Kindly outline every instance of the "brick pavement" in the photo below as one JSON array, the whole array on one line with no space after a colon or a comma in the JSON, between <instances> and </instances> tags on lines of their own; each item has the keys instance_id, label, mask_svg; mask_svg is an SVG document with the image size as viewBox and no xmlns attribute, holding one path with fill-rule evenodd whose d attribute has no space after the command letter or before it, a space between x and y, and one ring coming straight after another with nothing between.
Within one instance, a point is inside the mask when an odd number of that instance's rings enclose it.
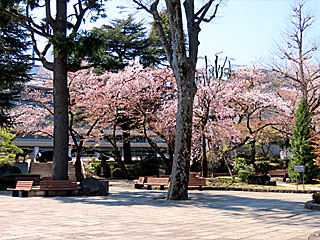
<instances>
[{"instance_id":1,"label":"brick pavement","mask_svg":"<svg viewBox=\"0 0 320 240\"><path fill-rule=\"evenodd\" d=\"M311 195L305 194L262 193L250 192L220 191L190 191L191 200L185 201L167 201L162 199L166 196L166 191L157 191L137 190L123 182L112 182L110 189L111 195L104 197L44 197L12 198L9 192L0 192L1 209L0 214L0 239L48 240L59 239L106 239L110 240L129 239L149 239L153 240L168 239L208 239L217 240L238 239L257 240L261 239L286 240L306 240L311 233L320 230L319 211L312 211L304 208L304 203L311 199Z\"/></svg>"}]
</instances>

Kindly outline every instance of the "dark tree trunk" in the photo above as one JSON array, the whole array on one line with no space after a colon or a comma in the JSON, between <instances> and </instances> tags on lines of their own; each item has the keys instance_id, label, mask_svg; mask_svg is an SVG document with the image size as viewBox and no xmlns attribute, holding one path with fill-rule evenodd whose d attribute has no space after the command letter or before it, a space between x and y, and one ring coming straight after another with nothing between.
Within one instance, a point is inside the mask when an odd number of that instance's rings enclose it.
<instances>
[{"instance_id":1,"label":"dark tree trunk","mask_svg":"<svg viewBox=\"0 0 320 240\"><path fill-rule=\"evenodd\" d=\"M254 140L250 143L251 147L251 152L250 157L251 159L250 158L251 165L252 163L255 167L255 162L256 148L255 143L257 142Z\"/></svg>"},{"instance_id":2,"label":"dark tree trunk","mask_svg":"<svg viewBox=\"0 0 320 240\"><path fill-rule=\"evenodd\" d=\"M167 144L169 159L169 160L171 164L171 168L172 168L172 165L174 157L174 147L175 141L169 141ZM171 169L170 170L171 173Z\"/></svg>"},{"instance_id":3,"label":"dark tree trunk","mask_svg":"<svg viewBox=\"0 0 320 240\"><path fill-rule=\"evenodd\" d=\"M122 127L121 125L123 137L123 149L124 163L126 164L130 164L134 163L132 161L131 147L130 140L130 127L128 127L125 125L123 125Z\"/></svg>"},{"instance_id":4,"label":"dark tree trunk","mask_svg":"<svg viewBox=\"0 0 320 240\"><path fill-rule=\"evenodd\" d=\"M124 178L129 179L129 175L125 165L123 161L121 159L121 155L119 150L117 146L113 146L115 153L115 159L117 163L118 163L121 170Z\"/></svg>"},{"instance_id":5,"label":"dark tree trunk","mask_svg":"<svg viewBox=\"0 0 320 240\"><path fill-rule=\"evenodd\" d=\"M208 164L206 152L206 137L204 133L202 133L202 160L201 164L202 172L202 177L207 177L208 175Z\"/></svg>"},{"instance_id":6,"label":"dark tree trunk","mask_svg":"<svg viewBox=\"0 0 320 240\"><path fill-rule=\"evenodd\" d=\"M111 144L113 148L115 153L114 156L115 161L119 164L119 166L121 169L123 175L127 180L130 177L125 165L121 158L121 155L119 149L117 145L116 132L116 125L114 125L113 128L113 132L112 137L106 136L105 137L106 140Z\"/></svg>"},{"instance_id":7,"label":"dark tree trunk","mask_svg":"<svg viewBox=\"0 0 320 240\"><path fill-rule=\"evenodd\" d=\"M54 59L54 71L53 69L54 77L54 153L53 157L54 161L53 174L53 179L59 180L63 180L68 179L68 144L69 140L68 131L68 96L69 96L67 84L67 64L66 49L64 50L61 49L63 45L60 41L59 46L54 45L54 50L56 51L56 55ZM65 0L57 0L57 11L56 26L54 30L54 35L62 41L66 39L66 27L67 5Z\"/></svg>"}]
</instances>

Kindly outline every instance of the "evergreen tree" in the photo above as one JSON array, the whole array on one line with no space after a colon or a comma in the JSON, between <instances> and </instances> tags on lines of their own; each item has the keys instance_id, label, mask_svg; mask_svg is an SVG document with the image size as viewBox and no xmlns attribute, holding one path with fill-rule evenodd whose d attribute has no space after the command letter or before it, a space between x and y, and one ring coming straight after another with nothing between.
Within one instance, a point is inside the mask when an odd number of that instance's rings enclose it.
<instances>
[{"instance_id":1,"label":"evergreen tree","mask_svg":"<svg viewBox=\"0 0 320 240\"><path fill-rule=\"evenodd\" d=\"M93 30L105 41L105 61L115 63L112 65L116 68L120 69L125 67L129 61L133 60L137 57L142 55L147 47L147 43L146 30L141 21L136 23L132 15L130 15L125 19L116 19L112 21L110 25L103 25L101 28Z\"/></svg>"},{"instance_id":2,"label":"evergreen tree","mask_svg":"<svg viewBox=\"0 0 320 240\"><path fill-rule=\"evenodd\" d=\"M20 91L22 83L30 79L28 73L31 67L27 60L16 57L19 55L23 55L28 48L29 43L28 38L26 33L20 26L16 24L4 15L0 15L0 20L0 92L0 127L8 127L12 124L13 120L10 116L8 112L13 106L14 108L14 103L19 100L20 95Z\"/></svg>"},{"instance_id":3,"label":"evergreen tree","mask_svg":"<svg viewBox=\"0 0 320 240\"><path fill-rule=\"evenodd\" d=\"M314 150L310 142L311 138L311 119L308 105L305 97L302 97L298 108L296 113L295 124L293 130L291 141L292 151L294 157L290 159L289 166L289 175L292 181L296 181L297 175L300 182L302 179L302 174L294 172L294 166L299 165L305 165L305 180L310 183L319 173L319 168L316 168L314 164L314 159L317 157L313 154Z\"/></svg>"},{"instance_id":4,"label":"evergreen tree","mask_svg":"<svg viewBox=\"0 0 320 240\"><path fill-rule=\"evenodd\" d=\"M103 4L106 0L79 0L75 2L67 0L44 1L34 0L14 0L10 1L6 0L0 0L0 16L4 15L10 18L25 29L27 29L31 37L34 51L37 56L36 60L41 61L44 67L53 72L54 120L54 156L53 179L58 180L63 180L68 179L68 158L69 132L68 105L69 95L67 81L67 75L68 71L76 71L82 68L89 68L89 65L79 65L80 61L75 53L76 47L78 42L85 43L84 38L78 38L81 33L80 25L87 19L94 20L103 15L104 9ZM25 10L18 12L11 8L8 8L8 4L13 4ZM43 48L39 44L40 39L47 39L46 44ZM52 62L50 58L49 50L53 48L54 58ZM81 165L78 161L75 165L77 171L81 170ZM96 46L93 44L85 44L86 48L82 48L82 50ZM70 63L71 59L75 59L78 61ZM46 17L43 19L39 18L42 14ZM54 7L57 11L51 11ZM67 6L73 6L73 12L71 7Z\"/></svg>"},{"instance_id":5,"label":"evergreen tree","mask_svg":"<svg viewBox=\"0 0 320 240\"><path fill-rule=\"evenodd\" d=\"M138 59L143 66L147 67L159 65L163 61L165 61L166 57L158 35L152 22L153 27L148 34L146 28L142 22L136 22L132 15L130 15L125 19L115 19L109 25L104 25L100 28L95 28L91 34L96 35L101 39L103 39L105 48L103 57L101 59L99 66L109 69L123 69L130 61ZM168 20L165 23L166 34L169 35ZM165 11L160 15L164 18L168 19Z\"/></svg>"}]
</instances>

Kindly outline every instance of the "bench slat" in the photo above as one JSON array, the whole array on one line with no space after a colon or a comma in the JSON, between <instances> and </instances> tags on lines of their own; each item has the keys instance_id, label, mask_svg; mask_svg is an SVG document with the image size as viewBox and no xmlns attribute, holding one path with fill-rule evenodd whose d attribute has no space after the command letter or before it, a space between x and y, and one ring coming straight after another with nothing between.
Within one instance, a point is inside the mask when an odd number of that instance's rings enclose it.
<instances>
[{"instance_id":1,"label":"bench slat","mask_svg":"<svg viewBox=\"0 0 320 240\"><path fill-rule=\"evenodd\" d=\"M151 186L160 186L160 189L163 190L164 190L164 186L167 186L169 183L169 178L155 178L152 177L148 178L146 183L144 184L147 185L147 189L150 190L151 188Z\"/></svg>"},{"instance_id":2,"label":"bench slat","mask_svg":"<svg viewBox=\"0 0 320 240\"><path fill-rule=\"evenodd\" d=\"M148 178L146 184L149 185L168 185L169 181L169 178Z\"/></svg>"},{"instance_id":3,"label":"bench slat","mask_svg":"<svg viewBox=\"0 0 320 240\"><path fill-rule=\"evenodd\" d=\"M203 186L206 186L206 179L204 178L189 178L188 186L201 186L199 185Z\"/></svg>"},{"instance_id":4,"label":"bench slat","mask_svg":"<svg viewBox=\"0 0 320 240\"><path fill-rule=\"evenodd\" d=\"M49 196L49 191L67 191L68 193L68 195L72 195L72 191L74 191L78 190L77 182L76 182L69 180L44 180L40 182L40 191L44 191L46 192L45 195L48 196Z\"/></svg>"},{"instance_id":5,"label":"bench slat","mask_svg":"<svg viewBox=\"0 0 320 240\"><path fill-rule=\"evenodd\" d=\"M16 186L15 188L7 188L7 190L12 191L12 196L14 197L18 197L19 195L19 191L22 191L22 195L23 197L27 197L28 196L28 192L32 189L33 181L17 181Z\"/></svg>"}]
</instances>

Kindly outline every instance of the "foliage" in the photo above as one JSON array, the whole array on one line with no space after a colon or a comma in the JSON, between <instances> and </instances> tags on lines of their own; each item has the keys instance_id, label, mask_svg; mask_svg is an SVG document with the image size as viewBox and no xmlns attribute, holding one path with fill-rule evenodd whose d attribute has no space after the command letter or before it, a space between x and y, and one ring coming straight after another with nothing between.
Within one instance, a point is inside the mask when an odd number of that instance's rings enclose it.
<instances>
[{"instance_id":1,"label":"foliage","mask_svg":"<svg viewBox=\"0 0 320 240\"><path fill-rule=\"evenodd\" d=\"M95 175L96 171L95 167L90 164L86 166L85 165L84 170L85 172L87 177L90 177Z\"/></svg>"},{"instance_id":2,"label":"foliage","mask_svg":"<svg viewBox=\"0 0 320 240\"><path fill-rule=\"evenodd\" d=\"M148 38L146 28L144 27L142 22L135 22L133 15L129 15L126 19L116 19L111 21L111 24L108 25L104 25L100 28L94 28L93 33L100 39L104 42L104 53L101 66L105 65L109 69L122 69L127 66L130 61L134 61L139 56L139 62L145 66L153 66L158 64L160 60L160 54L151 46L154 42L153 39Z\"/></svg>"},{"instance_id":3,"label":"foliage","mask_svg":"<svg viewBox=\"0 0 320 240\"><path fill-rule=\"evenodd\" d=\"M13 124L13 120L8 113L9 110L14 107L15 103L20 97L22 83L27 82L30 78L28 74L31 64L27 60L17 57L17 55L25 55L30 43L26 31L4 14L0 14L0 73L1 71L0 80L0 127L7 127ZM15 9L14 5L11 3L10 8Z\"/></svg>"},{"instance_id":4,"label":"foliage","mask_svg":"<svg viewBox=\"0 0 320 240\"><path fill-rule=\"evenodd\" d=\"M268 172L270 165L270 161L266 160L259 160L261 161L257 161L255 162L256 172L263 173L268 173Z\"/></svg>"},{"instance_id":5,"label":"foliage","mask_svg":"<svg viewBox=\"0 0 320 240\"><path fill-rule=\"evenodd\" d=\"M253 166L253 165L250 164L250 160L246 159L247 158L238 157L235 159L235 163L234 168L243 170L251 172L254 172L255 170Z\"/></svg>"},{"instance_id":6,"label":"foliage","mask_svg":"<svg viewBox=\"0 0 320 240\"><path fill-rule=\"evenodd\" d=\"M93 162L89 164L95 169L102 167L101 166L101 162Z\"/></svg>"},{"instance_id":7,"label":"foliage","mask_svg":"<svg viewBox=\"0 0 320 240\"><path fill-rule=\"evenodd\" d=\"M248 177L255 174L254 173L254 172L249 171L245 170L239 170L238 173L238 178L239 178L241 182L246 182L248 181Z\"/></svg>"},{"instance_id":8,"label":"foliage","mask_svg":"<svg viewBox=\"0 0 320 240\"><path fill-rule=\"evenodd\" d=\"M6 156L0 156L0 167L6 165L6 164L9 165L13 166L15 162L15 154L9 154Z\"/></svg>"},{"instance_id":9,"label":"foliage","mask_svg":"<svg viewBox=\"0 0 320 240\"><path fill-rule=\"evenodd\" d=\"M15 135L11 134L9 130L1 128L0 129L0 152L9 153L22 153L23 151L23 150L16 146L13 141L15 139Z\"/></svg>"},{"instance_id":10,"label":"foliage","mask_svg":"<svg viewBox=\"0 0 320 240\"><path fill-rule=\"evenodd\" d=\"M314 149L311 143L311 119L308 105L305 97L302 97L296 114L295 123L293 130L291 141L292 150L293 158L290 158L289 167L289 175L292 181L296 181L296 177L298 174L298 180L301 181L302 179L302 174L294 172L294 166L299 165L305 165L305 181L310 182L319 175L320 169L315 167L314 162L315 157L314 153Z\"/></svg>"}]
</instances>

